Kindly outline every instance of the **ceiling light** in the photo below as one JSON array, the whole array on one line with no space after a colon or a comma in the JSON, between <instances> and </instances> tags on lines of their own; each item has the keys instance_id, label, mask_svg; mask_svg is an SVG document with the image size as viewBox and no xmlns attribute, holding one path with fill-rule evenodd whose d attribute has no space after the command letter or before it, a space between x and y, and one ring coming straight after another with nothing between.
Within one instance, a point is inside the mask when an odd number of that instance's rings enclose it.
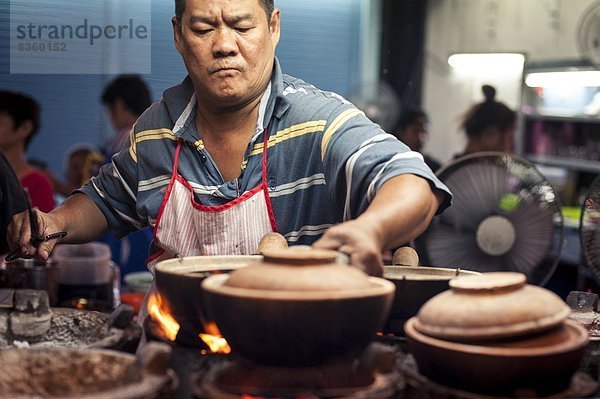
<instances>
[{"instance_id":1,"label":"ceiling light","mask_svg":"<svg viewBox=\"0 0 600 399\"><path fill-rule=\"evenodd\" d=\"M600 71L586 70L588 71L572 71L550 72L539 72L527 74L525 80L525 84L530 87L542 87L546 88L551 87L600 87Z\"/></svg>"},{"instance_id":2,"label":"ceiling light","mask_svg":"<svg viewBox=\"0 0 600 399\"><path fill-rule=\"evenodd\" d=\"M523 54L517 53L460 53L458 54L452 54L448 59L449 65L458 70L472 72L491 72L513 70L522 70L524 65L525 57Z\"/></svg>"}]
</instances>

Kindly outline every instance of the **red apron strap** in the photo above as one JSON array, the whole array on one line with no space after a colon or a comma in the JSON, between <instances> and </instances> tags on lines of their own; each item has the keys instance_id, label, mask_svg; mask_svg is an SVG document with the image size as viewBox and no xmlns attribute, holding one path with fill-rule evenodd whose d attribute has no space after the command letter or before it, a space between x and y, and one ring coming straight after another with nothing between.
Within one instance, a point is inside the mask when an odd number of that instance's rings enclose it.
<instances>
[{"instance_id":1,"label":"red apron strap","mask_svg":"<svg viewBox=\"0 0 600 399\"><path fill-rule=\"evenodd\" d=\"M270 133L270 124L265 130L263 144L262 171L262 181L263 191L265 198L267 209L272 230L275 232L279 232L275 218L269 194L268 176L267 169L267 158L268 144Z\"/></svg>"}]
</instances>

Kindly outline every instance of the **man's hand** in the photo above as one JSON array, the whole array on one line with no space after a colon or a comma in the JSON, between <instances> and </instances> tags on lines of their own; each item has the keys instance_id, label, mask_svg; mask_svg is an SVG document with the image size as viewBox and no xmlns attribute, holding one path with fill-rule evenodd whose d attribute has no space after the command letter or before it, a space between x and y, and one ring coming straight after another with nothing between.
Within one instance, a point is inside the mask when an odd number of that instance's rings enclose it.
<instances>
[{"instance_id":1,"label":"man's hand","mask_svg":"<svg viewBox=\"0 0 600 399\"><path fill-rule=\"evenodd\" d=\"M382 244L378 234L375 229L371 229L368 225L357 220L350 221L336 225L327 230L320 239L313 244L313 248L330 249L335 250L347 254L350 258L350 263L366 272L367 274L375 276L382 276L383 272L382 249Z\"/></svg>"},{"instance_id":2,"label":"man's hand","mask_svg":"<svg viewBox=\"0 0 600 399\"><path fill-rule=\"evenodd\" d=\"M9 245L12 249L20 248L20 255L37 257L46 260L58 242L73 243L83 243L95 240L107 230L107 221L100 209L85 194L77 193L67 198L61 205L49 213L36 212L39 227L38 232L41 237L60 232L67 232L67 236L63 240L55 239L44 241L36 249L31 243L31 229L27 211L13 216L12 222L8 229L7 237Z\"/></svg>"},{"instance_id":3,"label":"man's hand","mask_svg":"<svg viewBox=\"0 0 600 399\"><path fill-rule=\"evenodd\" d=\"M53 239L41 242L37 248L32 245L31 240L32 233L28 210L13 216L12 222L8 229L7 238L9 244L12 249L20 248L20 255L36 257L45 260L47 260L54 247L61 239ZM38 233L41 237L65 230L58 219L52 215L36 210L35 214L37 218L39 229Z\"/></svg>"}]
</instances>

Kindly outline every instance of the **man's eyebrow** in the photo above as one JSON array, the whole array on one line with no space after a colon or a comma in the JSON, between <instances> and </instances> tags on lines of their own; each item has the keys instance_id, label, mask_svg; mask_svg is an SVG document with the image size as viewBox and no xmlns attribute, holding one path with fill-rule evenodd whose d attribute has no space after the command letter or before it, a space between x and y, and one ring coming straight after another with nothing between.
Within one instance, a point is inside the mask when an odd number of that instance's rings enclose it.
<instances>
[{"instance_id":1,"label":"man's eyebrow","mask_svg":"<svg viewBox=\"0 0 600 399\"><path fill-rule=\"evenodd\" d=\"M244 14L236 15L230 17L225 21L229 24L234 24L238 23L242 21L251 20L253 19L253 15L249 13ZM203 23L212 24L216 23L214 18L196 15L190 18L190 24L199 23Z\"/></svg>"},{"instance_id":2,"label":"man's eyebrow","mask_svg":"<svg viewBox=\"0 0 600 399\"><path fill-rule=\"evenodd\" d=\"M205 23L210 24L214 23L214 18L212 18L201 16L192 16L190 19L190 24L199 23Z\"/></svg>"}]
</instances>

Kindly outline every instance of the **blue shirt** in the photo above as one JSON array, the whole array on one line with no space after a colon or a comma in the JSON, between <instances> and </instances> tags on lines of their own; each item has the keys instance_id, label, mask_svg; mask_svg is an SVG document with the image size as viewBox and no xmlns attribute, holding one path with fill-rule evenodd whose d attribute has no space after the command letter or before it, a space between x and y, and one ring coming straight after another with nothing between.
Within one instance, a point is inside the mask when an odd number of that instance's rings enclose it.
<instances>
[{"instance_id":1,"label":"blue shirt","mask_svg":"<svg viewBox=\"0 0 600 399\"><path fill-rule=\"evenodd\" d=\"M283 74L276 59L271 80L261 100L256 132L248 144L239 178L225 182L202 142L202 132L197 131L195 121L196 102L192 83L188 77L179 85L165 91L162 99L151 106L138 119L125 146L100 173L80 190L91 198L106 216L110 229L120 236L154 224L172 173L173 160L178 138L183 140L179 161L179 173L192 185L197 202L210 206L224 204L260 184L263 137L268 132L267 168L269 192L278 228L290 244L310 244L317 240L326 229L337 223L355 218L365 210L379 189L389 179L400 174L413 174L427 179L431 185L445 192L445 199L438 212L443 211L450 203L451 195L448 189L425 164L421 155L381 129L352 104L337 94L321 90L299 79Z\"/></svg>"}]
</instances>

